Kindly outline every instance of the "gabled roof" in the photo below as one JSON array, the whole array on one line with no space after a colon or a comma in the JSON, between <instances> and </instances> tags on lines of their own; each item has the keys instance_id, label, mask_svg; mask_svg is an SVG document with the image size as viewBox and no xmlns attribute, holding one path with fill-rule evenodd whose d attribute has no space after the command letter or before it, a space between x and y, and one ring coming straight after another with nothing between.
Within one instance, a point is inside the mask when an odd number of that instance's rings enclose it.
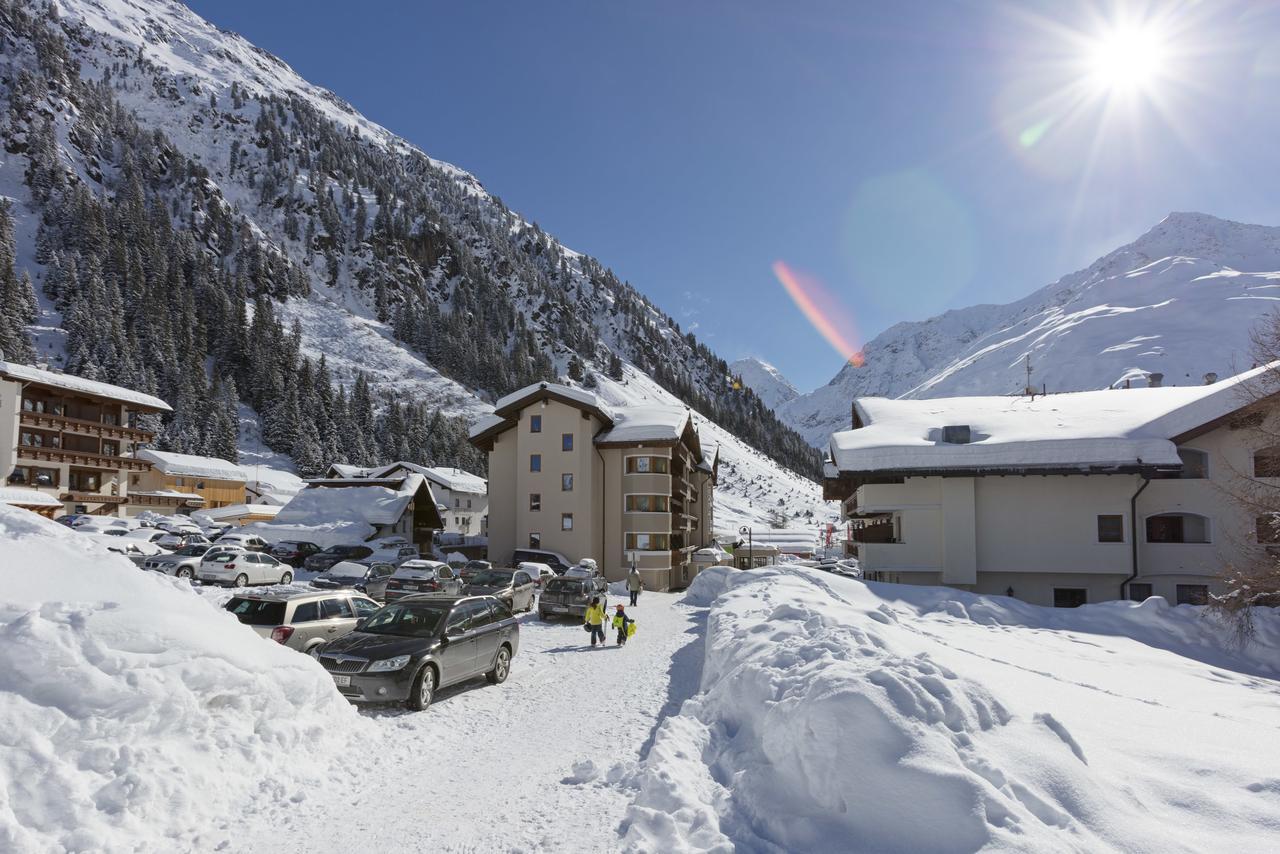
<instances>
[{"instance_id":1,"label":"gabled roof","mask_svg":"<svg viewBox=\"0 0 1280 854\"><path fill-rule=\"evenodd\" d=\"M14 381L47 386L91 396L106 398L127 404L133 409L166 412L172 411L171 407L160 398L125 388L72 375L0 360L0 376Z\"/></svg>"},{"instance_id":2,"label":"gabled roof","mask_svg":"<svg viewBox=\"0 0 1280 854\"><path fill-rule=\"evenodd\" d=\"M603 446L617 446L633 444L652 444L675 443L680 440L691 420L690 410L682 406L647 405L623 408L615 411L615 421L612 427L600 433L595 439L595 444Z\"/></svg>"},{"instance_id":3,"label":"gabled roof","mask_svg":"<svg viewBox=\"0 0 1280 854\"><path fill-rule=\"evenodd\" d=\"M469 439L473 445L487 449L494 437L515 425L521 410L530 405L546 400L554 400L587 412L600 420L607 427L614 425L615 412L596 395L586 390L549 382L531 384L496 401L494 414L479 420L471 429Z\"/></svg>"},{"instance_id":4,"label":"gabled roof","mask_svg":"<svg viewBox=\"0 0 1280 854\"><path fill-rule=\"evenodd\" d=\"M844 473L1016 470L1101 470L1180 466L1175 440L1183 441L1196 431L1254 403L1245 384L1275 366L1265 366L1211 385L1074 392L1034 397L967 397L915 400L860 398L854 402L856 420L865 426L833 434L830 449L835 468ZM942 440L943 426L968 425L971 441L953 445Z\"/></svg>"},{"instance_id":5,"label":"gabled roof","mask_svg":"<svg viewBox=\"0 0 1280 854\"><path fill-rule=\"evenodd\" d=\"M51 507L60 508L63 504L53 496L34 489L19 487L0 486L0 504L6 504L14 506L27 508L36 507Z\"/></svg>"},{"instance_id":6,"label":"gabled roof","mask_svg":"<svg viewBox=\"0 0 1280 854\"><path fill-rule=\"evenodd\" d=\"M245 469L224 459L146 449L141 449L136 452L136 457L151 462L154 468L169 476L182 476L199 477L218 480L245 481L249 478Z\"/></svg>"}]
</instances>

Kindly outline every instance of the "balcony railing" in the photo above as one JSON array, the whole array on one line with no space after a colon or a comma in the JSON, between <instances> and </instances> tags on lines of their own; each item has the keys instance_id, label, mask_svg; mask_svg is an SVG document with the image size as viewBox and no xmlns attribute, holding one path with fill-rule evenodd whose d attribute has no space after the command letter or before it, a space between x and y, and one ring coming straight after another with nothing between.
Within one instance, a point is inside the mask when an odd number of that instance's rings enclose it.
<instances>
[{"instance_id":1,"label":"balcony railing","mask_svg":"<svg viewBox=\"0 0 1280 854\"><path fill-rule=\"evenodd\" d=\"M20 415L20 425L42 429L48 429L93 436L106 439L126 440L141 443L150 442L154 437L153 433L133 428L80 419L48 414L23 411Z\"/></svg>"},{"instance_id":2,"label":"balcony railing","mask_svg":"<svg viewBox=\"0 0 1280 854\"><path fill-rule=\"evenodd\" d=\"M864 543L896 543L892 525L873 525L852 530L850 537L853 542Z\"/></svg>"},{"instance_id":3,"label":"balcony railing","mask_svg":"<svg viewBox=\"0 0 1280 854\"><path fill-rule=\"evenodd\" d=\"M29 446L18 446L17 452L19 458L90 467L101 469L135 471L143 472L151 468L151 462L130 457L112 456L65 449Z\"/></svg>"}]
</instances>

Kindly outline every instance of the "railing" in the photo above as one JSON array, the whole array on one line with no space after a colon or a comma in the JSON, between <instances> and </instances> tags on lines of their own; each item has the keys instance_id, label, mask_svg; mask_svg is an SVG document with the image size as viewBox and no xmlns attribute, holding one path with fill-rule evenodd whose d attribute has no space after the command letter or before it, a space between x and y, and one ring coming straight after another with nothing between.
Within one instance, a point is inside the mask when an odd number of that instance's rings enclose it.
<instances>
[{"instance_id":1,"label":"railing","mask_svg":"<svg viewBox=\"0 0 1280 854\"><path fill-rule=\"evenodd\" d=\"M154 433L133 428L80 419L42 413L23 411L20 415L20 425L43 429L50 429L95 436L100 438L125 440L143 443L153 441Z\"/></svg>"},{"instance_id":2,"label":"railing","mask_svg":"<svg viewBox=\"0 0 1280 854\"><path fill-rule=\"evenodd\" d=\"M105 469L135 471L147 471L151 469L151 462L130 457L110 456L88 452L63 449L29 446L18 446L17 452L18 457L32 460L63 463Z\"/></svg>"},{"instance_id":3,"label":"railing","mask_svg":"<svg viewBox=\"0 0 1280 854\"><path fill-rule=\"evenodd\" d=\"M127 498L127 502L139 506L155 506L172 507L189 506L196 507L204 505L203 499L197 499L182 495L164 495L133 493Z\"/></svg>"},{"instance_id":4,"label":"railing","mask_svg":"<svg viewBox=\"0 0 1280 854\"><path fill-rule=\"evenodd\" d=\"M864 543L896 543L892 525L874 525L853 529L850 534L850 538L853 542Z\"/></svg>"}]
</instances>

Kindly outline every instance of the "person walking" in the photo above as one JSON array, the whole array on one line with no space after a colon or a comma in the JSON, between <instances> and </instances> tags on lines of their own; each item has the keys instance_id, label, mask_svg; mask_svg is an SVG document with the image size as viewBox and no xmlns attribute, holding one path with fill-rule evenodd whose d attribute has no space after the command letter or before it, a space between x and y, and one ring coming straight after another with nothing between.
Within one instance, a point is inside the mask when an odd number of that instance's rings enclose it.
<instances>
[{"instance_id":1,"label":"person walking","mask_svg":"<svg viewBox=\"0 0 1280 854\"><path fill-rule=\"evenodd\" d=\"M633 566L628 573L627 582L627 588L630 594L630 605L634 607L637 605L639 595L643 587L643 582L637 568Z\"/></svg>"},{"instance_id":2,"label":"person walking","mask_svg":"<svg viewBox=\"0 0 1280 854\"><path fill-rule=\"evenodd\" d=\"M605 636L603 628L605 613L604 609L600 602L600 598L597 596L592 598L591 602L585 613L584 624L588 629L591 635L591 646L595 647L597 643L597 638L602 648L605 643Z\"/></svg>"},{"instance_id":3,"label":"person walking","mask_svg":"<svg viewBox=\"0 0 1280 854\"><path fill-rule=\"evenodd\" d=\"M627 617L623 604L618 604L612 622L612 626L617 630L616 641L616 645L625 645L626 641L629 636L629 627L634 621Z\"/></svg>"}]
</instances>

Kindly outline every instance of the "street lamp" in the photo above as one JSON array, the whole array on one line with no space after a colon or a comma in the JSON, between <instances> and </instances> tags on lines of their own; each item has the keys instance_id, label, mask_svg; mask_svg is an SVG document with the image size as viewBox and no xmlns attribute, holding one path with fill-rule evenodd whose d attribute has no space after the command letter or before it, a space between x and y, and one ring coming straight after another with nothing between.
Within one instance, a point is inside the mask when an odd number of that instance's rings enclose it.
<instances>
[{"instance_id":1,"label":"street lamp","mask_svg":"<svg viewBox=\"0 0 1280 854\"><path fill-rule=\"evenodd\" d=\"M738 534L747 536L748 542L748 564L747 569L751 569L754 567L753 552L752 529L748 526L741 526Z\"/></svg>"}]
</instances>

